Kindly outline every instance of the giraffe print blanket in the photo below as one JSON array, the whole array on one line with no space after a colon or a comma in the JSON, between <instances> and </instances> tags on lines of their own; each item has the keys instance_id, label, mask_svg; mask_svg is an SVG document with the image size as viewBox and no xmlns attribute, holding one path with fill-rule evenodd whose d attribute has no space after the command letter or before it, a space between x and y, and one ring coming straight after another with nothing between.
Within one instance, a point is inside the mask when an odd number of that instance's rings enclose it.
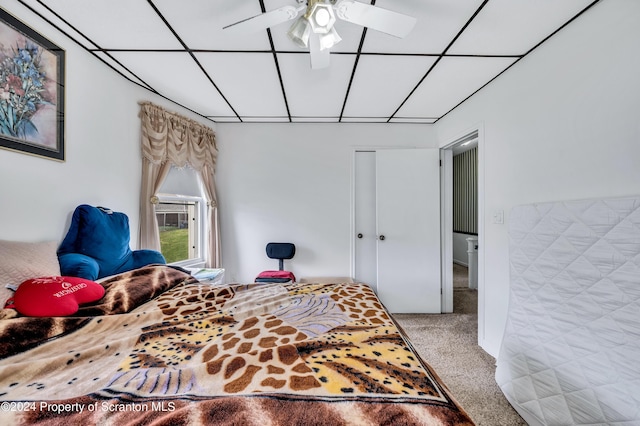
<instances>
[{"instance_id":1,"label":"giraffe print blanket","mask_svg":"<svg viewBox=\"0 0 640 426\"><path fill-rule=\"evenodd\" d=\"M5 313L0 325L0 424L103 424L126 425L153 424L190 425L470 425L474 424L429 366L419 356L369 287L359 283L314 284L230 284L214 286L199 282L179 269L158 265L127 272L102 282L106 290L104 298L92 305L83 307L73 318L27 318Z\"/></svg>"}]
</instances>

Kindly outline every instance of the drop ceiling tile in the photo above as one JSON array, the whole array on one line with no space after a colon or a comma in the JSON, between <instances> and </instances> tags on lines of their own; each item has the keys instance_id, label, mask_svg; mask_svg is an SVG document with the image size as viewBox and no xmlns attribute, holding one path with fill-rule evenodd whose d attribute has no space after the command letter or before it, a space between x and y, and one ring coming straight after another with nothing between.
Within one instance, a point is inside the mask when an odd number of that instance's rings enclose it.
<instances>
[{"instance_id":1,"label":"drop ceiling tile","mask_svg":"<svg viewBox=\"0 0 640 426\"><path fill-rule=\"evenodd\" d=\"M510 58L462 57L443 57L398 112L396 117L440 117L457 105L513 63L516 59Z\"/></svg>"},{"instance_id":2,"label":"drop ceiling tile","mask_svg":"<svg viewBox=\"0 0 640 426\"><path fill-rule=\"evenodd\" d=\"M58 27L63 32L73 39L82 46L88 49L92 49L97 47L81 33L71 26L66 23L65 20L52 14L50 10L46 6L35 0L23 0L25 4L29 5L34 11L44 17L50 22ZM50 34L46 36L53 42L57 44L62 44L59 42L55 42L55 41Z\"/></svg>"},{"instance_id":3,"label":"drop ceiling tile","mask_svg":"<svg viewBox=\"0 0 640 426\"><path fill-rule=\"evenodd\" d=\"M415 26L408 36L402 39L373 30L368 31L362 52L373 52L434 53L438 54L443 53L445 49L472 16L481 4L483 0L431 0L427 1L421 0L378 0L374 5L414 17L418 20Z\"/></svg>"},{"instance_id":4,"label":"drop ceiling tile","mask_svg":"<svg viewBox=\"0 0 640 426\"><path fill-rule=\"evenodd\" d=\"M85 35L100 47L112 49L178 49L182 47L147 1L137 0L47 0L46 5L56 13L65 17L67 21L81 33Z\"/></svg>"},{"instance_id":5,"label":"drop ceiling tile","mask_svg":"<svg viewBox=\"0 0 640 426\"><path fill-rule=\"evenodd\" d=\"M237 53L195 53L196 57L202 65L237 113L242 117L248 116L259 117L288 117L278 73L272 53L253 54Z\"/></svg>"},{"instance_id":6,"label":"drop ceiling tile","mask_svg":"<svg viewBox=\"0 0 640 426\"><path fill-rule=\"evenodd\" d=\"M170 52L149 52L145 53L135 52L112 52L113 56L120 61L128 64L129 69L162 95L194 111L206 116L230 116L235 115L219 93L196 64L188 53Z\"/></svg>"},{"instance_id":7,"label":"drop ceiling tile","mask_svg":"<svg viewBox=\"0 0 640 426\"><path fill-rule=\"evenodd\" d=\"M329 67L313 71L310 66L310 58L308 54L279 53L278 58L291 115L297 117L331 117L336 120L340 115L351 75L355 59L354 55L338 54L331 54Z\"/></svg>"},{"instance_id":8,"label":"drop ceiling tile","mask_svg":"<svg viewBox=\"0 0 640 426\"><path fill-rule=\"evenodd\" d=\"M155 0L154 2L167 21L189 48L200 50L269 50L270 46L266 30L255 33L245 34L235 34L223 29L226 26L261 13L259 1L222 1L200 0L179 1L171 0Z\"/></svg>"},{"instance_id":9,"label":"drop ceiling tile","mask_svg":"<svg viewBox=\"0 0 640 426\"><path fill-rule=\"evenodd\" d=\"M517 0L491 0L487 4L457 40L447 53L452 54L479 55L513 55L524 54L556 30L590 4L593 0Z\"/></svg>"},{"instance_id":10,"label":"drop ceiling tile","mask_svg":"<svg viewBox=\"0 0 640 426\"><path fill-rule=\"evenodd\" d=\"M375 55L361 55L352 83L343 116L364 117L368 116L389 118L402 103L420 80L425 75L437 58L432 56L397 56Z\"/></svg>"}]
</instances>

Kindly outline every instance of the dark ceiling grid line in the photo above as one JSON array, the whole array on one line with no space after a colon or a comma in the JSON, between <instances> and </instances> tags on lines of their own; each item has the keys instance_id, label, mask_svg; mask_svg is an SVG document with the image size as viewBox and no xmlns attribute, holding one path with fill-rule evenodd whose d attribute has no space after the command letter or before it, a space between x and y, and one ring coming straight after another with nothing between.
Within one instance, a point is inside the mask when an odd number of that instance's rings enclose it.
<instances>
[{"instance_id":1,"label":"dark ceiling grid line","mask_svg":"<svg viewBox=\"0 0 640 426\"><path fill-rule=\"evenodd\" d=\"M143 87L148 90L152 91L155 95L160 93L142 78L113 56L111 55L109 51L101 48L97 49L98 50L86 49L96 57L106 64L111 68L115 70L121 75L130 81L136 84L141 85L137 82L133 81L128 77L120 72L110 64L105 61L93 52L99 52L103 53L107 56L113 61L139 80L144 83Z\"/></svg>"},{"instance_id":2,"label":"dark ceiling grid line","mask_svg":"<svg viewBox=\"0 0 640 426\"><path fill-rule=\"evenodd\" d=\"M278 76L279 82L281 88L283 99L285 106L289 122L292 122L291 114L289 106L283 79L282 76L276 51L275 51L272 37L270 29L267 29L270 45L271 43L272 51L271 51L274 61L274 62Z\"/></svg>"},{"instance_id":3,"label":"dark ceiling grid line","mask_svg":"<svg viewBox=\"0 0 640 426\"><path fill-rule=\"evenodd\" d=\"M489 0L484 0L474 13L467 21L456 35L450 42L436 60L429 68L424 75L392 114L387 121L388 124L395 116L413 94L442 59L450 48L461 35L480 12L486 5Z\"/></svg>"},{"instance_id":4,"label":"dark ceiling grid line","mask_svg":"<svg viewBox=\"0 0 640 426\"><path fill-rule=\"evenodd\" d=\"M158 9L153 2L153 0L147 0L147 2L160 18L182 46L184 47L186 53L188 53L193 60L220 95L240 121L242 123L242 119L225 96L204 68L193 52L192 53L186 44L169 23L164 16Z\"/></svg>"},{"instance_id":5,"label":"dark ceiling grid line","mask_svg":"<svg viewBox=\"0 0 640 426\"><path fill-rule=\"evenodd\" d=\"M481 90L499 77L511 68L517 63L560 31L601 0L595 0L587 6L581 11L579 12L558 28L552 32L524 54L519 57L511 64L472 93L466 97L436 120L434 123L438 121L446 116Z\"/></svg>"},{"instance_id":6,"label":"dark ceiling grid line","mask_svg":"<svg viewBox=\"0 0 640 426\"><path fill-rule=\"evenodd\" d=\"M288 101L279 63L272 36L270 28L267 28L266 30L274 62L278 76L281 89L289 122L292 122L291 113L289 107ZM264 0L259 0L260 5L262 13L266 13L266 8L264 4Z\"/></svg>"},{"instance_id":7,"label":"dark ceiling grid line","mask_svg":"<svg viewBox=\"0 0 640 426\"><path fill-rule=\"evenodd\" d=\"M493 54L455 54L445 53L447 54L439 53L422 53L390 52L362 52L361 55L366 56L392 56L415 57L438 57L442 56L451 57L458 57L481 58L510 58L523 56L516 54L501 55ZM355 53L349 52L332 52L332 54L353 54Z\"/></svg>"},{"instance_id":8,"label":"dark ceiling grid line","mask_svg":"<svg viewBox=\"0 0 640 426\"><path fill-rule=\"evenodd\" d=\"M87 41L95 47L99 48L99 45L61 16L55 11L41 0L36 0L39 4L61 21L63 22L75 31ZM62 31L58 26L54 24L48 19L43 16L38 12L37 12L29 5L27 5L23 0L17 0L22 4L28 8L33 12L37 14L48 23L64 33L64 35L70 38L80 45L83 45L78 41L65 32Z\"/></svg>"},{"instance_id":9,"label":"dark ceiling grid line","mask_svg":"<svg viewBox=\"0 0 640 426\"><path fill-rule=\"evenodd\" d=\"M527 55L531 52L537 48L568 25L584 13L600 1L601 0L595 0L587 6L581 11L574 16L546 37L524 54L523 57Z\"/></svg>"},{"instance_id":10,"label":"dark ceiling grid line","mask_svg":"<svg viewBox=\"0 0 640 426\"><path fill-rule=\"evenodd\" d=\"M151 52L162 53L232 53L236 54L239 53L246 54L244 53L257 54L271 54L273 50L243 50L231 49L227 50L223 49L193 49L188 47L179 49L175 48L168 49L160 48L102 48L88 49L86 50L117 52L147 53ZM276 53L283 53L279 51Z\"/></svg>"},{"instance_id":11,"label":"dark ceiling grid line","mask_svg":"<svg viewBox=\"0 0 640 426\"><path fill-rule=\"evenodd\" d=\"M350 92L354 79L356 71L358 66L361 53L364 43L368 29L365 27L363 29L359 45L357 51L352 71L348 85L345 95L338 122L342 122L342 120ZM373 4L376 2L373 0L372 3Z\"/></svg>"},{"instance_id":12,"label":"dark ceiling grid line","mask_svg":"<svg viewBox=\"0 0 640 426\"><path fill-rule=\"evenodd\" d=\"M386 122L388 123L395 117L398 112L415 92L443 57L443 55L439 55L438 57L423 76L409 93L387 120Z\"/></svg>"},{"instance_id":13,"label":"dark ceiling grid line","mask_svg":"<svg viewBox=\"0 0 640 426\"><path fill-rule=\"evenodd\" d=\"M356 57L354 61L354 64L347 88L338 120L339 124L342 120L350 92L358 65L363 46L366 36L368 28L364 26L358 48L356 53ZM371 0L370 4L375 5L376 0Z\"/></svg>"},{"instance_id":14,"label":"dark ceiling grid line","mask_svg":"<svg viewBox=\"0 0 640 426\"><path fill-rule=\"evenodd\" d=\"M204 53L230 53L253 54L271 54L274 50L256 49L216 49L188 48L179 49L173 48L169 49L157 48L102 48L97 45L95 49L84 48L90 51L113 52L134 52L145 53L152 52L175 53L183 52ZM471 54L431 53L387 52L368 52L359 52L360 56L391 56L414 57L437 57L441 56L452 57L485 58L520 58L525 54ZM289 54L308 55L309 51L297 50L284 50L276 49L274 53L281 54ZM357 52L349 51L332 51L330 55L357 55Z\"/></svg>"},{"instance_id":15,"label":"dark ceiling grid line","mask_svg":"<svg viewBox=\"0 0 640 426\"><path fill-rule=\"evenodd\" d=\"M144 83L143 85L125 75L101 57L95 54L94 49L90 49L64 30L47 18L43 16L40 12L36 10L30 5L21 0L17 1L42 19L62 34L82 48L89 52L96 58L113 70L132 83L137 85L158 95L158 92L141 78L113 57L107 52L101 49L99 45L92 40L82 32L53 10L41 0L36 0L38 3L81 36L87 41L93 45L100 51L101 51L124 69Z\"/></svg>"}]
</instances>

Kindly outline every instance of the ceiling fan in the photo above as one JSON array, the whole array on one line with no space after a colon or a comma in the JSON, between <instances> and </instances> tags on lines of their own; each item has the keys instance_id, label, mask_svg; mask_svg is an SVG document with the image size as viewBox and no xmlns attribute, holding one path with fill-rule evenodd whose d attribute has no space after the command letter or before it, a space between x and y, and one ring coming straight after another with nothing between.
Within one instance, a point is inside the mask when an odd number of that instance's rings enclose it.
<instances>
[{"instance_id":1,"label":"ceiling fan","mask_svg":"<svg viewBox=\"0 0 640 426\"><path fill-rule=\"evenodd\" d=\"M235 31L244 33L255 32L298 18L292 25L287 33L290 39L299 46L310 50L311 62L312 69L326 68L329 64L330 48L341 41L340 37L334 27L336 18L401 38L409 34L416 22L415 18L397 12L352 0L295 0L301 5L297 6L284 6L240 21L224 27L225 30ZM304 10L302 15L297 17Z\"/></svg>"}]
</instances>

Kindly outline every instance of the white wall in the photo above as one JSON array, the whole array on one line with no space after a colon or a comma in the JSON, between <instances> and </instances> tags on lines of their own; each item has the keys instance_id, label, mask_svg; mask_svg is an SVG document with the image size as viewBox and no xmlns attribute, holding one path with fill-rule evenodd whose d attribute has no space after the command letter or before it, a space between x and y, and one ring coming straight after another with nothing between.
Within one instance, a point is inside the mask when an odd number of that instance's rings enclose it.
<instances>
[{"instance_id":1,"label":"white wall","mask_svg":"<svg viewBox=\"0 0 640 426\"><path fill-rule=\"evenodd\" d=\"M217 174L217 185L219 196L223 262L226 269L225 278L232 281L251 282L260 271L266 269L277 269L278 261L267 258L264 246L271 241L296 243L297 251L295 258L284 265L299 278L306 276L351 276L351 191L353 154L356 147L437 147L432 127L425 125L329 124L218 124L217 139L220 153Z\"/></svg>"},{"instance_id":2,"label":"white wall","mask_svg":"<svg viewBox=\"0 0 640 426\"><path fill-rule=\"evenodd\" d=\"M474 126L482 127L481 165L484 170L484 231L480 270L480 291L486 307L482 346L494 356L498 353L508 304L508 238L505 226L490 223L493 210L508 211L516 205L530 202L640 194L640 58L637 53L640 34L640 2L632 0L609 0L600 3L434 126L421 125L219 124L217 131L220 153L218 174L224 261L232 280L248 281L260 270L278 265L265 257L264 246L270 240L289 240L297 243L299 251L290 268L299 275L348 275L350 271L351 165L354 146L428 145L445 145ZM15 0L4 0L1 6L66 50L66 162L61 163L0 149L0 238L27 241L63 238L74 206L83 203L104 205L128 213L134 233L138 225L138 198L140 179L138 100L149 100L186 115L190 114L125 80L28 11Z\"/></svg>"},{"instance_id":3,"label":"white wall","mask_svg":"<svg viewBox=\"0 0 640 426\"><path fill-rule=\"evenodd\" d=\"M478 125L484 130L483 152L484 194L484 244L480 246L485 264L480 266L480 297L484 299L485 315L483 348L495 357L498 353L506 318L509 290L509 261L507 225L492 224L491 219L493 210L504 210L508 222L508 212L516 205L537 202L631 195L640 193L640 58L638 49L640 38L640 3L636 0L609 0L598 4L452 113L437 123L436 128L440 144L444 145L469 128Z\"/></svg>"},{"instance_id":4,"label":"white wall","mask_svg":"<svg viewBox=\"0 0 640 426\"><path fill-rule=\"evenodd\" d=\"M65 122L66 162L59 162L0 149L0 239L25 241L62 240L68 228L71 215L76 206L83 203L106 206L129 215L132 234L132 248L136 248L138 239L140 177L141 171L139 108L138 101L148 100L201 121L212 127L213 123L202 119L127 81L83 49L58 32L14 0L2 1L2 7L66 51Z\"/></svg>"}]
</instances>

